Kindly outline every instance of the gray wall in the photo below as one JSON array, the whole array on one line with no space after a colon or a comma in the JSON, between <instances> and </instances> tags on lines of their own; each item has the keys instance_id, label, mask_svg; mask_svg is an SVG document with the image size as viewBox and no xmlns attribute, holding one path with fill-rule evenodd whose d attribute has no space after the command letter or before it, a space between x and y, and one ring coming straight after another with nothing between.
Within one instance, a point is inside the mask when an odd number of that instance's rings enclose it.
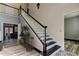
<instances>
[{"instance_id":1,"label":"gray wall","mask_svg":"<svg viewBox=\"0 0 79 59\"><path fill-rule=\"evenodd\" d=\"M19 24L19 21L18 16L15 16L11 14L1 13L0 14L0 41L4 40L3 39L3 23L15 24Z\"/></svg>"},{"instance_id":2,"label":"gray wall","mask_svg":"<svg viewBox=\"0 0 79 59\"><path fill-rule=\"evenodd\" d=\"M70 39L79 40L79 16L74 16L76 17L66 18L65 21L64 25L65 23L65 37L66 39Z\"/></svg>"},{"instance_id":3,"label":"gray wall","mask_svg":"<svg viewBox=\"0 0 79 59\"><path fill-rule=\"evenodd\" d=\"M15 15L18 15L18 10L8 7L4 5L1 5L0 3L0 12L7 13ZM20 4L26 11L27 5L26 7L26 3L4 3L6 4L14 7L19 9L20 8Z\"/></svg>"},{"instance_id":4,"label":"gray wall","mask_svg":"<svg viewBox=\"0 0 79 59\"><path fill-rule=\"evenodd\" d=\"M18 10L5 6L0 4L0 40L3 40L3 23L18 24L19 24L18 14ZM7 4L14 7L19 8L20 6L21 5L25 10L26 8L27 7L25 3L5 3Z\"/></svg>"},{"instance_id":5,"label":"gray wall","mask_svg":"<svg viewBox=\"0 0 79 59\"><path fill-rule=\"evenodd\" d=\"M5 13L0 13L0 24L1 25L2 22L3 23L7 23L14 24L18 24L19 22L17 14L16 16L11 14ZM1 26L0 25L0 31L1 30Z\"/></svg>"}]
</instances>

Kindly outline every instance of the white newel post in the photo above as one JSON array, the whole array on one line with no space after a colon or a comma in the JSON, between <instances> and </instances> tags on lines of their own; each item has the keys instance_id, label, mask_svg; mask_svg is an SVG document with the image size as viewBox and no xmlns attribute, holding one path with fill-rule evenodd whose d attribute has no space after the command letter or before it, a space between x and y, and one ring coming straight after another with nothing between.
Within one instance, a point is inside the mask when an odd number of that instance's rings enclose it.
<instances>
[{"instance_id":1,"label":"white newel post","mask_svg":"<svg viewBox=\"0 0 79 59\"><path fill-rule=\"evenodd\" d=\"M21 38L20 36L21 32L21 24L18 24L18 42Z\"/></svg>"}]
</instances>

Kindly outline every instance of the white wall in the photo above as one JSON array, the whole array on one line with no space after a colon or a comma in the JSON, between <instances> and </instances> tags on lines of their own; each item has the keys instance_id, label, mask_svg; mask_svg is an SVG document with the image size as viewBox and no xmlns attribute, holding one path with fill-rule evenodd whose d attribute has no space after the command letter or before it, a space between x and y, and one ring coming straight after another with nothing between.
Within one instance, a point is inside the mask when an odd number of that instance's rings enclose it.
<instances>
[{"instance_id":1,"label":"white wall","mask_svg":"<svg viewBox=\"0 0 79 59\"><path fill-rule=\"evenodd\" d=\"M52 36L50 37L54 37L54 40L58 42L63 48L64 46L64 15L70 12L77 11L79 11L79 4L75 3L76 4L71 3L73 4L66 4L62 3L64 4L61 4L57 3L59 4L55 3L41 3L39 8L38 10L35 3L31 3L29 4L30 14L40 22L43 24L48 26L48 30L47 28L48 33Z\"/></svg>"}]
</instances>

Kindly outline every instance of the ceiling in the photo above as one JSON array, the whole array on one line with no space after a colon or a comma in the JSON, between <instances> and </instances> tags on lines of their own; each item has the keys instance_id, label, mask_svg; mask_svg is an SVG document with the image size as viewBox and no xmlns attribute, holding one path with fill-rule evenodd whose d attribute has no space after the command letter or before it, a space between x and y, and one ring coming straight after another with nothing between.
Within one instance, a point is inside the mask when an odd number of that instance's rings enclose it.
<instances>
[{"instance_id":1,"label":"ceiling","mask_svg":"<svg viewBox=\"0 0 79 59\"><path fill-rule=\"evenodd\" d=\"M65 15L65 18L69 18L77 16L79 16L79 11L74 11L76 12L72 12L70 13Z\"/></svg>"}]
</instances>

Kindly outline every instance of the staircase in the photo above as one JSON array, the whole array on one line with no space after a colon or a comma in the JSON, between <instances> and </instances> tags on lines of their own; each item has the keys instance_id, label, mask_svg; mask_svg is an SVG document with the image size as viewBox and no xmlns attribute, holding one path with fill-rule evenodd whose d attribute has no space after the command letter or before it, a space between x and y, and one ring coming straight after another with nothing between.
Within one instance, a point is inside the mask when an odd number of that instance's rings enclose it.
<instances>
[{"instance_id":1,"label":"staircase","mask_svg":"<svg viewBox=\"0 0 79 59\"><path fill-rule=\"evenodd\" d=\"M23 20L27 23L29 27L33 32L41 43L43 47L42 51L43 49L42 54L45 56L51 56L58 52L60 49L61 51L61 46L58 45L57 42L55 42L53 38L51 38L49 34L47 32L47 26L42 25L41 23L34 18L28 13L20 6L20 8L19 9L5 4L1 3L0 2L1 5L5 5L6 6L17 10L18 11L18 15L23 18ZM27 18L26 19L26 17L27 17ZM30 18L30 19L29 20L29 18Z\"/></svg>"},{"instance_id":2,"label":"staircase","mask_svg":"<svg viewBox=\"0 0 79 59\"><path fill-rule=\"evenodd\" d=\"M21 13L20 14L21 14L21 17L23 17L24 20L25 20L26 23L28 23L29 26L30 26L31 29L32 29L32 31L34 32L42 44L43 46L43 54L44 56L50 56L53 55L58 52L61 49L61 46L58 45L55 41L53 41L53 38L50 37L50 35L46 32L47 26L45 26L40 23L28 13L20 6L20 11L21 11ZM29 19L28 17L30 17L31 18L31 20L26 20L26 18L25 17L27 16L27 19ZM21 13L24 13L24 15L22 14ZM30 23L32 23L30 24ZM31 25L32 24L32 25ZM39 26L40 25L40 26Z\"/></svg>"},{"instance_id":3,"label":"staircase","mask_svg":"<svg viewBox=\"0 0 79 59\"><path fill-rule=\"evenodd\" d=\"M53 37L52 39L48 33L46 33L46 50L47 56L53 55L60 50L61 47L58 45L57 44L54 40L53 42ZM45 37L43 32L41 31L38 30L40 29L34 29L37 33L37 34L40 38L43 43L44 43L44 39Z\"/></svg>"}]
</instances>

